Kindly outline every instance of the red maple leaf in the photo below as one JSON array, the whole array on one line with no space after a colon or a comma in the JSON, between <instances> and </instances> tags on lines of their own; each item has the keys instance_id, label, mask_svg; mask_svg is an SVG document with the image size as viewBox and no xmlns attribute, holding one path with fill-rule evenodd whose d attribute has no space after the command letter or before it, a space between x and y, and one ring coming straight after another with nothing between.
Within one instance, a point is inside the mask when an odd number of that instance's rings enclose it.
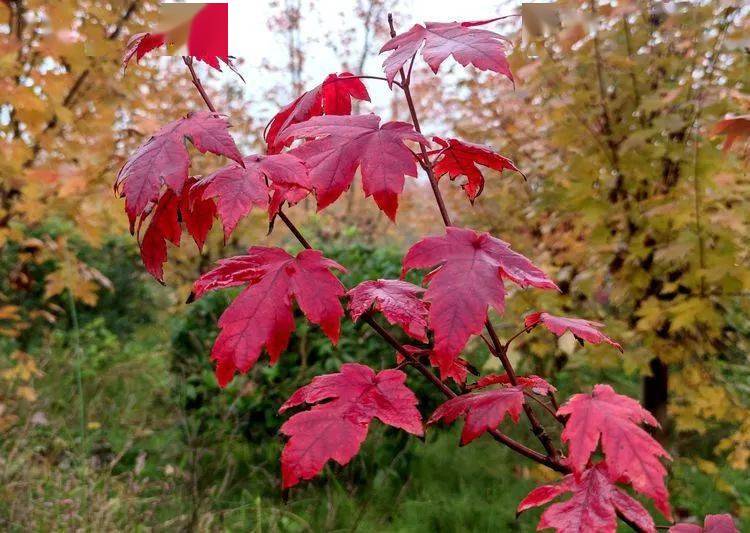
<instances>
[{"instance_id":1,"label":"red maple leaf","mask_svg":"<svg viewBox=\"0 0 750 533\"><path fill-rule=\"evenodd\" d=\"M317 196L318 210L325 208L336 200L351 184L357 168L361 168L362 184L366 197L372 196L379 208L394 221L398 206L398 196L403 191L405 175L417 177L417 169L414 155L404 143L409 140L429 146L429 141L414 130L412 125L402 122L390 122L380 125L380 117L373 114L353 116L320 116L286 128L279 140L284 143L293 139L314 139L291 151L308 165Z\"/></svg>"},{"instance_id":2,"label":"red maple leaf","mask_svg":"<svg viewBox=\"0 0 750 533\"><path fill-rule=\"evenodd\" d=\"M503 280L507 278L522 287L532 286L545 289L557 289L556 285L524 256L512 250L508 244L486 233L478 233L470 229L448 227L445 236L427 237L412 246L403 260L403 273L416 268L422 269L438 266L424 280L429 284L424 298L430 305L429 318L431 327L435 334L435 350L441 373L447 372L455 358L466 344L470 336L480 333L487 317L488 306L492 306L498 313L503 313L505 293Z\"/></svg>"},{"instance_id":3,"label":"red maple leaf","mask_svg":"<svg viewBox=\"0 0 750 533\"><path fill-rule=\"evenodd\" d=\"M303 122L315 116L326 115L350 115L352 110L351 99L371 101L366 88L360 79L354 77L350 72L344 72L340 74L329 74L321 84L303 94L286 106L272 118L267 126L264 138L267 144L269 153L276 153L282 150L286 143L279 143L279 135L288 127L297 123Z\"/></svg>"},{"instance_id":4,"label":"red maple leaf","mask_svg":"<svg viewBox=\"0 0 750 533\"><path fill-rule=\"evenodd\" d=\"M202 198L203 190L195 185L195 178L190 178L179 196L170 189L165 190L155 205L141 213L139 229L149 215L151 216L148 227L139 243L142 260L148 272L159 281L163 283L163 265L167 260L167 240L176 246L180 245L182 231L180 220L184 222L186 228L200 250L203 246L208 233L211 229L216 212L216 206L213 200L206 200Z\"/></svg>"},{"instance_id":5,"label":"red maple leaf","mask_svg":"<svg viewBox=\"0 0 750 533\"><path fill-rule=\"evenodd\" d=\"M228 30L228 3L223 3L205 5L201 10L196 13L191 22L187 42L188 55L206 63L215 69L221 71L221 66L219 60L230 63L228 48L229 35Z\"/></svg>"},{"instance_id":6,"label":"red maple leaf","mask_svg":"<svg viewBox=\"0 0 750 533\"><path fill-rule=\"evenodd\" d=\"M186 44L187 50L187 55L205 63L217 70L221 71L220 60L227 64L231 69L235 70L228 53L228 4L208 4L199 10L189 22L161 33L139 33L132 36L128 42L122 60L124 70L135 55L137 63L146 54L170 41L170 45L174 44L171 40L176 39L179 45ZM185 33L188 41L184 43Z\"/></svg>"},{"instance_id":7,"label":"red maple leaf","mask_svg":"<svg viewBox=\"0 0 750 533\"><path fill-rule=\"evenodd\" d=\"M456 384L465 384L470 367L473 373L477 373L466 360L458 356L453 362L447 372L441 374L442 380L452 379ZM438 367L438 361L433 351L428 349L406 344L402 347L413 356L418 357L427 356L431 366ZM400 352L396 352L396 360L399 365L406 359Z\"/></svg>"},{"instance_id":8,"label":"red maple leaf","mask_svg":"<svg viewBox=\"0 0 750 533\"><path fill-rule=\"evenodd\" d=\"M407 334L416 339L427 342L426 330L427 324L427 307L420 297L424 289L407 282L399 280L378 279L365 281L350 290L347 294L350 298L349 311L352 318L355 322L372 307L381 312L390 323L399 325Z\"/></svg>"},{"instance_id":9,"label":"red maple leaf","mask_svg":"<svg viewBox=\"0 0 750 533\"><path fill-rule=\"evenodd\" d=\"M682 523L674 525L669 529L669 533L740 533L737 528L731 515L727 514L715 515L706 515L703 527L693 524Z\"/></svg>"},{"instance_id":10,"label":"red maple leaf","mask_svg":"<svg viewBox=\"0 0 750 533\"><path fill-rule=\"evenodd\" d=\"M190 160L185 141L187 139L202 153L208 152L225 156L242 164L242 158L228 130L229 124L223 116L210 112L196 112L167 125L141 145L119 171L115 185L115 190L126 199L126 211L129 217L132 233L136 219L150 202L157 202L162 185L166 185L179 195L188 177Z\"/></svg>"},{"instance_id":11,"label":"red maple leaf","mask_svg":"<svg viewBox=\"0 0 750 533\"><path fill-rule=\"evenodd\" d=\"M125 70L134 56L137 64L144 55L157 48L164 45L166 36L162 33L150 33L144 32L133 35L128 41L125 52L122 59L123 70Z\"/></svg>"},{"instance_id":12,"label":"red maple leaf","mask_svg":"<svg viewBox=\"0 0 750 533\"><path fill-rule=\"evenodd\" d=\"M428 420L428 424L433 424L441 420L451 424L460 416L465 415L465 421L461 437L461 445L465 445L475 439L488 430L496 429L508 414L515 423L517 423L524 404L524 395L521 387L502 387L495 389L491 389L467 393L450 399L439 406Z\"/></svg>"},{"instance_id":13,"label":"red maple leaf","mask_svg":"<svg viewBox=\"0 0 750 533\"><path fill-rule=\"evenodd\" d=\"M555 392L557 389L544 379L536 375L530 375L528 376L516 376L516 381L519 387L530 390L530 391L540 395L546 395L551 392ZM469 387L470 390L484 388L496 384L509 385L511 384L509 376L505 374L500 375L496 374L490 374L479 379L476 383Z\"/></svg>"},{"instance_id":14,"label":"red maple leaf","mask_svg":"<svg viewBox=\"0 0 750 533\"><path fill-rule=\"evenodd\" d=\"M516 509L519 514L528 509L546 504L564 493L572 492L572 497L566 501L553 504L542 514L536 530L554 529L559 533L580 533L599 532L604 533L617 531L617 512L621 513L626 519L640 527L642 531L655 533L656 529L652 518L643 506L636 500L616 486L608 472L606 465L600 463L583 471L579 476L567 475L558 483L538 487L528 494Z\"/></svg>"},{"instance_id":15,"label":"red maple leaf","mask_svg":"<svg viewBox=\"0 0 750 533\"><path fill-rule=\"evenodd\" d=\"M508 159L496 153L487 147L450 138L446 140L439 137L433 137L433 141L443 147L437 153L433 168L435 174L438 179L447 173L452 181L461 176L466 176L468 182L461 186L472 203L482 192L485 181L483 176L477 165L481 165L501 172L506 168L520 173L519 169Z\"/></svg>"},{"instance_id":16,"label":"red maple leaf","mask_svg":"<svg viewBox=\"0 0 750 533\"><path fill-rule=\"evenodd\" d=\"M442 62L452 55L457 62L464 66L471 64L480 70L490 70L506 76L513 82L513 77L506 56L505 44L510 42L505 38L497 33L474 27L492 22L498 19L493 20L441 23L427 22L424 26L416 24L410 30L391 39L381 48L380 53L392 51L383 64L387 79L391 84L399 71L419 50L423 43L422 57L436 74Z\"/></svg>"},{"instance_id":17,"label":"red maple leaf","mask_svg":"<svg viewBox=\"0 0 750 533\"><path fill-rule=\"evenodd\" d=\"M217 268L204 274L195 282L193 294L196 299L207 291L247 283L246 287L222 314L218 323L221 330L213 346L211 359L217 361L216 374L220 386L225 386L237 371L245 373L255 364L265 346L273 365L286 348L295 325L292 310L293 298L311 323L318 324L334 345L338 341L341 317L345 314L339 300L345 293L343 285L329 270L346 270L337 263L326 258L318 250L303 250L295 258L280 248L250 247L246 255L222 261Z\"/></svg>"},{"instance_id":18,"label":"red maple leaf","mask_svg":"<svg viewBox=\"0 0 750 533\"><path fill-rule=\"evenodd\" d=\"M271 191L278 189L281 190L300 189L307 194L312 187L307 168L301 160L290 154L277 154L268 156L254 155L244 158L244 167L233 163L202 179L200 185L205 187L204 198L216 198L218 211L223 223L225 239L230 235L240 220L250 212L253 206L268 208Z\"/></svg>"},{"instance_id":19,"label":"red maple leaf","mask_svg":"<svg viewBox=\"0 0 750 533\"><path fill-rule=\"evenodd\" d=\"M728 151L737 139L746 138L750 137L750 114L725 118L720 121L714 126L713 135L727 135L723 146L723 150Z\"/></svg>"},{"instance_id":20,"label":"red maple leaf","mask_svg":"<svg viewBox=\"0 0 750 533\"><path fill-rule=\"evenodd\" d=\"M353 363L342 364L340 372L315 377L312 382L296 391L280 408L279 413L303 403L316 404L310 410L293 415L281 428L281 433L289 437L281 455L283 488L291 487L303 479L310 479L320 472L327 461L332 459L341 465L347 464L358 451L367 434L370 423L374 417L386 424L419 436L423 435L421 416L416 407L418 400L412 391L405 385L406 375L399 370L389 369L377 373L367 366ZM324 400L332 400L322 404L318 403Z\"/></svg>"},{"instance_id":21,"label":"red maple leaf","mask_svg":"<svg viewBox=\"0 0 750 533\"><path fill-rule=\"evenodd\" d=\"M654 417L636 401L626 396L618 394L608 385L597 384L591 394L575 394L558 410L557 415L569 416L561 436L562 440L568 444L568 464L577 475L584 471L600 440L611 478L628 482L639 492L653 499L657 508L666 516L670 517L669 496L663 480L667 473L659 458L671 459L669 455L655 439L639 426L641 422L657 428L658 423Z\"/></svg>"},{"instance_id":22,"label":"red maple leaf","mask_svg":"<svg viewBox=\"0 0 750 533\"><path fill-rule=\"evenodd\" d=\"M526 328L531 328L541 323L544 327L558 336L563 335L566 331L570 331L577 339L595 344L608 343L622 352L623 350L621 345L602 333L598 328L604 327L604 324L583 319L562 317L552 315L546 312L536 312L527 316L524 321Z\"/></svg>"}]
</instances>

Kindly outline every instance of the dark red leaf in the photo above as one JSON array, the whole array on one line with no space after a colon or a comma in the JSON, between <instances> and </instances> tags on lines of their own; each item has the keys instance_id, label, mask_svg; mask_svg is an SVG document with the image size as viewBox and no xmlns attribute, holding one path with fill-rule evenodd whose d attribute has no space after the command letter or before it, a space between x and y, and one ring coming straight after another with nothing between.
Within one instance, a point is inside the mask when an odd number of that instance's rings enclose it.
<instances>
[{"instance_id":1,"label":"dark red leaf","mask_svg":"<svg viewBox=\"0 0 750 533\"><path fill-rule=\"evenodd\" d=\"M158 281L163 282L163 265L167 260L167 241L179 247L182 232L179 222L179 212L180 198L169 188L164 193L154 207L149 224L140 243L140 251L142 260L147 271ZM150 213L144 213L144 217Z\"/></svg>"},{"instance_id":2,"label":"dark red leaf","mask_svg":"<svg viewBox=\"0 0 750 533\"><path fill-rule=\"evenodd\" d=\"M265 137L269 153L279 153L288 142L279 142L279 137L285 129L294 124L303 122L313 117L323 115L350 115L352 107L351 99L370 101L369 95L364 85L360 79L347 72L339 74L329 74L323 82L311 90L304 93L281 110L268 124Z\"/></svg>"},{"instance_id":3,"label":"dark red leaf","mask_svg":"<svg viewBox=\"0 0 750 533\"><path fill-rule=\"evenodd\" d=\"M677 524L669 529L669 533L739 533L739 529L737 528L731 515L727 514L719 515L706 515L703 527L693 524L687 524L685 523Z\"/></svg>"},{"instance_id":4,"label":"dark red leaf","mask_svg":"<svg viewBox=\"0 0 750 533\"><path fill-rule=\"evenodd\" d=\"M502 387L464 394L451 399L440 405L429 419L428 424L433 424L440 420L451 423L460 416L465 415L465 421L461 437L461 445L467 444L488 430L496 429L508 414L516 424L523 408L524 398L523 391L518 387Z\"/></svg>"},{"instance_id":5,"label":"dark red leaf","mask_svg":"<svg viewBox=\"0 0 750 533\"><path fill-rule=\"evenodd\" d=\"M152 34L150 33L139 33L132 36L128 42L122 61L123 69L126 69L130 61L135 55L137 63L146 54L155 49L165 44L165 34L161 33Z\"/></svg>"},{"instance_id":6,"label":"dark red leaf","mask_svg":"<svg viewBox=\"0 0 750 533\"><path fill-rule=\"evenodd\" d=\"M443 147L438 153L433 168L435 175L439 178L447 173L452 181L459 176L466 176L467 182L462 187L471 201L480 195L483 189L485 180L477 165L481 165L501 172L506 169L512 170L520 173L517 167L508 159L483 146L466 142L451 138L446 140L438 137L433 137L433 141Z\"/></svg>"},{"instance_id":7,"label":"dark red leaf","mask_svg":"<svg viewBox=\"0 0 750 533\"><path fill-rule=\"evenodd\" d=\"M182 219L188 232L194 240L199 249L202 250L209 231L213 225L213 221L217 213L217 206L213 199L208 199L204 198L205 189L197 183L191 184L189 181L184 188L181 196L180 213Z\"/></svg>"},{"instance_id":8,"label":"dark red leaf","mask_svg":"<svg viewBox=\"0 0 750 533\"><path fill-rule=\"evenodd\" d=\"M461 352L470 337L481 332L490 306L500 313L504 311L505 290L503 280L507 278L522 287L531 286L544 289L557 289L556 285L524 256L512 250L508 244L485 233L480 234L470 229L448 227L445 236L425 238L411 247L403 261L403 273L416 268L420 269L438 267L424 279L429 285L424 298L430 305L429 318L431 327L435 334L435 351L442 374L447 372L456 356Z\"/></svg>"},{"instance_id":9,"label":"dark red leaf","mask_svg":"<svg viewBox=\"0 0 750 533\"><path fill-rule=\"evenodd\" d=\"M542 515L536 530L553 529L559 533L605 533L617 531L617 514L618 510L623 516L646 532L656 532L655 526L652 518L641 504L616 486L603 462L583 471L580 476L568 475L556 484L541 486L535 489L519 504L517 512L520 513L528 509L546 504L564 493L572 492L572 497L566 501L552 504Z\"/></svg>"},{"instance_id":10,"label":"dark red leaf","mask_svg":"<svg viewBox=\"0 0 750 533\"><path fill-rule=\"evenodd\" d=\"M657 508L666 516L670 517L669 496L663 480L667 472L659 458L671 459L669 455L657 441L638 425L644 423L654 427L658 426L656 419L636 401L626 396L618 394L608 385L595 385L592 394L576 394L558 410L558 415L569 416L561 438L568 443L569 452L567 461L576 474L584 471L600 440L610 475L614 479L627 481L639 492L653 499Z\"/></svg>"},{"instance_id":11,"label":"dark red leaf","mask_svg":"<svg viewBox=\"0 0 750 533\"><path fill-rule=\"evenodd\" d=\"M410 30L391 39L381 48L380 53L392 51L383 64L387 79L391 84L400 69L418 52L423 43L422 57L436 74L442 62L450 56L463 66L471 64L480 70L490 70L503 75L513 82L513 77L506 56L506 47L507 39L496 33L482 29L476 29L475 26L482 25L493 21L496 19L484 21L439 23L427 22L424 26L416 24Z\"/></svg>"},{"instance_id":12,"label":"dark red leaf","mask_svg":"<svg viewBox=\"0 0 750 533\"><path fill-rule=\"evenodd\" d=\"M315 404L325 400L331 400L294 415L279 430L289 438L282 453L282 466L283 488L291 487L303 479L310 479L320 472L328 460L333 460L342 465L347 464L358 451L367 434L370 423L374 417L386 424L419 436L424 435L420 414L416 407L418 401L413 392L405 385L406 375L399 370L389 369L376 373L368 367L360 364L349 363L342 365L340 373L317 376L307 385L297 390L281 408L280 412L304 403Z\"/></svg>"},{"instance_id":13,"label":"dark red leaf","mask_svg":"<svg viewBox=\"0 0 750 533\"><path fill-rule=\"evenodd\" d=\"M390 323L399 325L407 334L416 339L426 342L427 308L420 296L425 290L405 281L380 279L362 282L347 293L350 299L349 311L352 318L355 322L372 307L381 312Z\"/></svg>"},{"instance_id":14,"label":"dark red leaf","mask_svg":"<svg viewBox=\"0 0 750 533\"><path fill-rule=\"evenodd\" d=\"M215 203L211 200L205 200L201 198L202 190L194 188L195 178L189 178L179 197L170 189L166 189L162 194L158 202L142 213L140 219L141 225L151 215L149 224L140 242L141 256L147 271L159 281L163 283L163 265L167 260L167 240L176 246L180 245L182 231L180 220L184 222L188 232L193 238L197 246L201 249L212 226L216 211Z\"/></svg>"},{"instance_id":15,"label":"dark red leaf","mask_svg":"<svg viewBox=\"0 0 750 533\"><path fill-rule=\"evenodd\" d=\"M209 290L247 283L249 284L230 305L219 319L220 334L215 341L211 356L217 362L216 373L220 386L225 386L237 371L245 373L255 364L265 346L273 365L286 347L295 325L292 310L293 298L309 320L318 325L334 344L338 341L341 317L345 314L339 300L345 293L343 286L329 269L344 270L338 263L326 258L318 250L303 250L295 258L280 248L251 247L246 255L222 261L216 269L205 274L195 282L193 294L197 298Z\"/></svg>"},{"instance_id":16,"label":"dark red leaf","mask_svg":"<svg viewBox=\"0 0 750 533\"><path fill-rule=\"evenodd\" d=\"M310 169L310 173L317 196L318 210L325 208L336 200L351 184L357 168L361 168L363 190L367 197L372 196L379 208L394 221L398 206L398 197L403 189L405 176L418 176L414 155L404 143L410 141L428 145L429 141L413 129L412 125L401 122L389 122L380 126L380 117L371 114L355 116L327 116L315 117L305 122L291 126L284 130L281 143L296 139L315 139L305 143L291 152L304 161Z\"/></svg>"},{"instance_id":17,"label":"dark red leaf","mask_svg":"<svg viewBox=\"0 0 750 533\"><path fill-rule=\"evenodd\" d=\"M190 161L185 141L187 138L202 153L208 152L225 156L242 164L241 156L228 130L229 125L226 119L219 114L208 112L197 112L167 125L141 145L135 153L127 161L118 174L114 189L126 198L126 210L130 220L132 232L136 219L151 202L157 202L162 185L168 186L178 195L182 193L182 188L187 180Z\"/></svg>"},{"instance_id":18,"label":"dark red leaf","mask_svg":"<svg viewBox=\"0 0 750 533\"><path fill-rule=\"evenodd\" d=\"M201 181L200 185L205 188L204 198L216 198L219 214L223 223L225 239L229 236L241 219L250 213L254 205L264 209L269 207L270 193L275 190L274 186L304 191L306 195L312 187L307 169L301 160L290 154L277 154L266 156L254 155L244 158L244 167L236 164L231 164L208 176Z\"/></svg>"},{"instance_id":19,"label":"dark red leaf","mask_svg":"<svg viewBox=\"0 0 750 533\"><path fill-rule=\"evenodd\" d=\"M594 344L600 344L604 342L609 344L621 351L623 350L621 345L599 331L599 328L605 327L602 323L581 319L555 316L545 312L536 312L529 315L525 318L525 324L526 328L530 328L540 323L547 329L558 336L563 335L566 331L570 331L575 337Z\"/></svg>"}]
</instances>

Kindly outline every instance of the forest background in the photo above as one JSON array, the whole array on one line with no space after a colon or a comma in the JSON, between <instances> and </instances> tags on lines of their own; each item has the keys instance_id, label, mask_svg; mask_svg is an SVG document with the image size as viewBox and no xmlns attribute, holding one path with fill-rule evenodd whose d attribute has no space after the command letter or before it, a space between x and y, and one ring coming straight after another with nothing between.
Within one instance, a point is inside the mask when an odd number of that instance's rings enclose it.
<instances>
[{"instance_id":1,"label":"forest background","mask_svg":"<svg viewBox=\"0 0 750 533\"><path fill-rule=\"evenodd\" d=\"M515 503L547 474L485 440L459 449L455 430L431 431L425 444L379 427L353 462L283 496L279 487L278 405L313 375L334 371L344 362L388 363L395 355L369 332L346 323L337 348L301 320L287 355L277 367L259 366L224 390L217 388L208 356L228 294L215 294L187 307L191 282L217 259L258 243L295 247L285 236L270 234L261 213L242 223L226 244L215 231L202 254L186 246L172 250L164 287L147 276L111 185L119 167L146 135L201 105L180 59L149 59L123 73L120 60L127 39L153 22L157 3L145 0L0 1L0 527L11 530L109 529L306 531L337 530L447 531L532 530L539 513L515 519ZM425 71L415 70L417 105L433 119L426 130L491 145L516 163L527 177L492 174L477 204L468 209L458 184L442 186L465 224L501 236L545 268L561 284L562 296L517 292L506 311L516 317L539 308L601 320L626 349L623 356L564 337L555 346L528 334L514 348L511 359L525 372L546 375L566 394L604 380L642 401L663 423L659 437L672 455L670 489L679 518L729 511L750 529L750 280L749 259L750 145L742 135L729 147L715 125L726 116L750 113L750 18L739 2L559 2L578 15L545 36L522 35L520 20L508 20L503 31L516 43L510 58L517 86L474 71L449 71L440 84ZM244 152L257 151L266 121L281 107L328 75L311 51L326 46L340 59L339 71L378 73L377 51L387 37L386 13L393 12L401 29L417 22L407 0L347 0L333 22L306 0L268 2L265 29L277 42L273 60L239 68L246 78L201 69L217 107L233 116L233 133ZM399 231L353 187L337 205L320 213L302 202L295 217L326 255L352 267L345 282L399 275L402 252L420 236L439 231L425 180L409 182L399 217ZM402 120L408 111L399 103L378 97L360 107ZM473 343L468 356L479 368L494 364L481 343ZM499 5L484 18L511 13L514 5ZM216 162L195 156L197 174ZM439 400L424 389L427 412Z\"/></svg>"}]
</instances>

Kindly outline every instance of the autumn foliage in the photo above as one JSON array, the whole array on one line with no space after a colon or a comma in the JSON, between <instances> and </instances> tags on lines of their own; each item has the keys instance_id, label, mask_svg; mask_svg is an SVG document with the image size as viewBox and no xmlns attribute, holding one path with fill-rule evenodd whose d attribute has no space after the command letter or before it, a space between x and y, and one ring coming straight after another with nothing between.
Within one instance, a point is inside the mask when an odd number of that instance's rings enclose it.
<instances>
[{"instance_id":1,"label":"autumn foliage","mask_svg":"<svg viewBox=\"0 0 750 533\"><path fill-rule=\"evenodd\" d=\"M344 364L338 373L317 376L281 406L279 412L296 411L280 429L287 440L280 459L284 489L317 475L330 460L345 466L357 453L374 419L417 436L423 435L425 424L403 368L413 367L447 397L426 423L463 421L461 444L467 444L486 433L523 456L563 475L558 482L536 488L519 504L518 512L547 504L538 527L564 532L616 531L618 517L638 531L655 531L655 521L632 493L651 502L666 519L671 519L665 464L671 457L647 430L658 423L641 405L604 384L574 395L558 408L555 387L539 376L517 376L507 354L510 343L520 335L540 326L559 336L569 330L579 341L622 347L600 331L601 323L538 312L520 319L517 335L502 342L490 321L489 309L502 317L510 287L557 292L556 281L507 242L487 233L453 225L439 188L440 176L465 177L464 192L472 204L481 195L485 179L479 166L518 172L516 165L490 148L455 139L429 138L420 129L411 93L411 73L419 54L435 74L447 59L514 79L506 56L507 39L488 29L495 20L418 24L383 45L385 77L333 74L283 108L270 122L266 132L267 153L243 157L231 138L230 119L214 111L211 102L204 96L209 111L187 110L185 118L166 126L143 143L118 173L116 189L123 196L132 231L138 234L144 265L161 282L168 243L179 244L183 225L200 248L216 216L227 236L253 208L268 210L272 228L284 223L305 249L295 256L280 248L251 246L246 254L224 259L194 282L193 300L214 289L244 287L218 320L219 332L211 354L218 383L224 387L238 373L247 373L266 353L273 365L284 352L295 327L295 306L336 345L346 305L352 320L364 320L399 354L400 362L379 371L360 364ZM335 275L345 268L311 247L284 211L308 196L321 211L338 200L360 172L363 192L395 223L406 177L416 178L420 167L428 176L446 231L417 240L402 259L403 273L423 271L422 288L402 280L374 279L347 290ZM385 121L375 114L351 115L351 99L370 100L361 79L384 81L409 105L412 122ZM462 352L473 337L481 337L504 368L504 374L480 376L470 384ZM187 141L197 149L234 160L205 177L191 176ZM544 451L529 448L502 433L505 425L520 424L524 417ZM551 422L563 425L561 444L553 443L537 415L540 404L555 415ZM379 314L419 343L404 347L374 319ZM439 377L423 361L422 354L439 370ZM131 45L125 60L141 51ZM550 503L568 493L569 499ZM192 72L192 59L184 60Z\"/></svg>"}]
</instances>

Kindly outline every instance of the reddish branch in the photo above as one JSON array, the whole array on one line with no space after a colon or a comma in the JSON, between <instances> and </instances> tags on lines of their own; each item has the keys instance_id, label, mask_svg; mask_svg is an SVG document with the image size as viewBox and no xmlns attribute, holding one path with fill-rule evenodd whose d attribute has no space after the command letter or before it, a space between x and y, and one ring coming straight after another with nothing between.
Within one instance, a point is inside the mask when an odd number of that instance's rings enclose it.
<instances>
[{"instance_id":1,"label":"reddish branch","mask_svg":"<svg viewBox=\"0 0 750 533\"><path fill-rule=\"evenodd\" d=\"M433 166L425 147L420 145L423 167L427 175L445 227L452 225L451 219L439 188L438 182L433 171ZM508 344L503 345L499 339L489 319L486 319L485 326L494 347L494 353L500 360L507 374L512 385L517 385L516 375L513 367L507 356ZM540 441L550 458L556 461L559 455L550 438L536 416L530 405L524 403L524 411L531 424L532 431ZM411 75L411 65L407 76L404 72L404 68L400 69L401 84L415 130L421 134L421 128L410 89ZM392 14L388 13L388 19L391 37L396 37L396 33Z\"/></svg>"}]
</instances>

